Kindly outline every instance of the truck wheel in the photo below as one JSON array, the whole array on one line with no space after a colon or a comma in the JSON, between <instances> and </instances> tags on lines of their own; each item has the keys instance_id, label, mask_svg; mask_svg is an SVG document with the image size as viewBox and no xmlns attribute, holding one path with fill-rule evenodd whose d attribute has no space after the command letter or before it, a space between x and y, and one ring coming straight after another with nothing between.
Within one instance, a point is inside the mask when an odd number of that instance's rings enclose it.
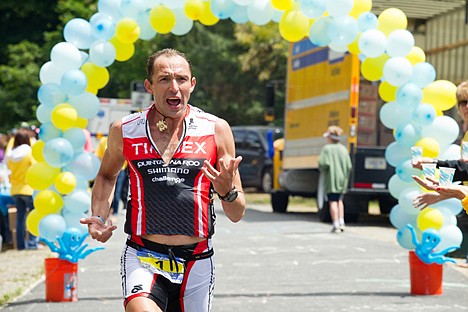
<instances>
[{"instance_id":1,"label":"truck wheel","mask_svg":"<svg viewBox=\"0 0 468 312\"><path fill-rule=\"evenodd\" d=\"M259 189L260 192L266 193L270 193L272 190L273 183L273 179L271 169L265 169L262 175L261 186Z\"/></svg>"},{"instance_id":2,"label":"truck wheel","mask_svg":"<svg viewBox=\"0 0 468 312\"><path fill-rule=\"evenodd\" d=\"M378 198L379 203L380 213L383 214L388 214L390 213L392 208L398 203L398 200L393 197L394 196L389 195L387 196L383 196Z\"/></svg>"},{"instance_id":3,"label":"truck wheel","mask_svg":"<svg viewBox=\"0 0 468 312\"><path fill-rule=\"evenodd\" d=\"M368 196L364 195L355 195L345 194L344 201L345 221L350 223L357 222L359 219L360 213L364 212L368 212L368 206L369 200Z\"/></svg>"},{"instance_id":4,"label":"truck wheel","mask_svg":"<svg viewBox=\"0 0 468 312\"><path fill-rule=\"evenodd\" d=\"M289 200L289 195L287 192L281 191L275 191L271 193L271 201L273 212L281 213L285 213L287 210L287 208Z\"/></svg>"}]
</instances>

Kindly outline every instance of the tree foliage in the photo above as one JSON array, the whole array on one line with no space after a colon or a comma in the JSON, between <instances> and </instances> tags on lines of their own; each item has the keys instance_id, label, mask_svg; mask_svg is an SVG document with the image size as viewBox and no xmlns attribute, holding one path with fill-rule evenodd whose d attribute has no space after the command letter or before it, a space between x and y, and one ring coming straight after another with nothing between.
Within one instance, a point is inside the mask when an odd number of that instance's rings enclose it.
<instances>
[{"instance_id":1,"label":"tree foliage","mask_svg":"<svg viewBox=\"0 0 468 312\"><path fill-rule=\"evenodd\" d=\"M108 68L111 78L109 84L97 94L101 97L130 98L130 83L134 80L143 80L147 77L145 70L147 57L158 50L167 47L175 48L187 54L193 64L194 75L197 79L197 86L190 101L192 104L226 119L231 125L248 124L265 124L263 116L264 112L266 85L271 80L278 82L284 81L286 70L287 42L282 39L275 23L260 27L252 24L237 25L229 20L222 20L218 24L208 27L196 22L189 34L183 36L165 35L157 34L151 41L137 41L134 56L128 61L122 63L117 61ZM50 60L50 52L53 46L59 42L64 41L63 32L64 25L73 18L83 18L88 20L97 10L97 0L57 0L39 1L23 0L21 6L14 7L16 1L4 0L0 5L0 14L6 16L7 28L4 22L0 31L8 48L2 50L3 56L0 66L0 131L7 131L16 126L22 121L34 122L37 105L37 91L40 85L39 70L44 63ZM279 83L277 90L276 124L282 124L282 114L284 97L283 86ZM10 26L15 26L18 32L9 32Z\"/></svg>"}]
</instances>

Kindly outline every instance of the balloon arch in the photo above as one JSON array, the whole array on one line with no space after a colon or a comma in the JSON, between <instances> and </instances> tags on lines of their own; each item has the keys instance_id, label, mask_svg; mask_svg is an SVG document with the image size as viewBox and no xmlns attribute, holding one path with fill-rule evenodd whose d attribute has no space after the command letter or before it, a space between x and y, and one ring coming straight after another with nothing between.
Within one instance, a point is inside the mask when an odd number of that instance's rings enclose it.
<instances>
[{"instance_id":1,"label":"balloon arch","mask_svg":"<svg viewBox=\"0 0 468 312\"><path fill-rule=\"evenodd\" d=\"M221 19L229 19L238 24L249 22L262 26L272 21L278 24L279 31L285 40L295 42L307 37L317 46L327 46L332 50L356 54L361 59L361 75L369 81L380 81L379 95L386 102L380 112L380 118L385 126L394 130L395 141L386 149L386 159L397 171L389 182L389 191L399 202L391 211L390 220L398 230L397 241L405 249L415 249L407 224L413 225L418 235L430 228L438 230L441 240L436 249L441 251L449 246L461 246L462 234L456 223L456 216L463 208L458 200L447 200L420 212L412 206L412 199L423 191L411 179L411 174L421 174L411 167L410 146L423 146L423 156L451 159L460 159L460 146L454 143L459 134L458 122L442 114L456 104L456 86L449 81L437 80L435 68L426 61L424 51L416 46L413 35L407 29L407 18L404 12L396 8L385 9L378 17L371 12L372 0L98 0L98 11L89 20L74 18L65 25L63 33L65 41L55 44L50 53L50 60L40 68L41 85L38 91L37 119L41 122L39 140L33 147L33 154L38 162L27 173L28 183L37 191L34 199L35 209L27 216L28 231L50 242L58 241L68 230L79 229L84 236L87 230L78 221L88 212L90 201L87 182L95 178L99 165L99 159L91 153L82 151L86 140L82 130L86 127L88 119L95 117L99 110L99 101L96 95L109 81L108 67L116 61L122 62L131 58L135 50L134 44L138 39L150 40L157 34L185 35L190 31L196 21L208 26L214 25Z\"/></svg>"}]
</instances>

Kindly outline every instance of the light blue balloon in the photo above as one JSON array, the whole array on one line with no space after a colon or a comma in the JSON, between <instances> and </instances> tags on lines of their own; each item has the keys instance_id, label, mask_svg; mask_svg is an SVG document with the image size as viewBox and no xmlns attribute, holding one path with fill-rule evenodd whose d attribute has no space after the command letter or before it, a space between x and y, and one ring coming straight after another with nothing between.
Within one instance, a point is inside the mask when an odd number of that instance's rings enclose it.
<instances>
[{"instance_id":1,"label":"light blue balloon","mask_svg":"<svg viewBox=\"0 0 468 312\"><path fill-rule=\"evenodd\" d=\"M161 3L165 6L171 9L179 9L184 7L185 0L161 0Z\"/></svg>"},{"instance_id":2,"label":"light blue balloon","mask_svg":"<svg viewBox=\"0 0 468 312\"><path fill-rule=\"evenodd\" d=\"M353 42L358 34L359 30L358 28L357 21L353 17L349 16L345 16L340 18L334 18L330 24L328 28L328 34L331 42L340 45L347 45Z\"/></svg>"},{"instance_id":3,"label":"light blue balloon","mask_svg":"<svg viewBox=\"0 0 468 312\"><path fill-rule=\"evenodd\" d=\"M177 9L173 11L176 17L176 23L171 32L172 33L179 36L184 35L190 32L192 28L194 23L193 20L187 17L184 12L183 9Z\"/></svg>"},{"instance_id":4,"label":"light blue balloon","mask_svg":"<svg viewBox=\"0 0 468 312\"><path fill-rule=\"evenodd\" d=\"M89 51L90 61L99 66L103 67L107 67L111 65L115 61L116 55L116 50L113 44L108 41L102 40L98 40L93 43Z\"/></svg>"},{"instance_id":5,"label":"light blue balloon","mask_svg":"<svg viewBox=\"0 0 468 312\"><path fill-rule=\"evenodd\" d=\"M342 17L348 15L349 13L352 9L354 4L354 0L334 0L332 1L326 1L326 9L330 16L337 17Z\"/></svg>"},{"instance_id":6,"label":"light blue balloon","mask_svg":"<svg viewBox=\"0 0 468 312\"><path fill-rule=\"evenodd\" d=\"M66 24L63 31L65 40L70 43L71 43L80 49L89 49L94 40L91 26L88 21L81 18L74 18L69 21Z\"/></svg>"},{"instance_id":7,"label":"light blue balloon","mask_svg":"<svg viewBox=\"0 0 468 312\"><path fill-rule=\"evenodd\" d=\"M75 127L73 127L63 132L63 138L69 141L73 148L74 153L83 151L84 146L86 142L86 137L83 131L83 129Z\"/></svg>"},{"instance_id":8,"label":"light blue balloon","mask_svg":"<svg viewBox=\"0 0 468 312\"><path fill-rule=\"evenodd\" d=\"M64 207L63 209L65 213L76 214L81 214L86 212L89 208L91 204L91 198L88 191L80 189L77 189L65 196L64 201Z\"/></svg>"},{"instance_id":9,"label":"light blue balloon","mask_svg":"<svg viewBox=\"0 0 468 312\"><path fill-rule=\"evenodd\" d=\"M409 82L399 87L396 94L396 99L398 104L411 107L413 109L415 109L420 103L422 99L423 95L423 93L420 87L413 83Z\"/></svg>"},{"instance_id":10,"label":"light blue balloon","mask_svg":"<svg viewBox=\"0 0 468 312\"><path fill-rule=\"evenodd\" d=\"M436 208L439 209L443 208L449 211L450 211L451 214L455 216L459 214L463 211L463 206L461 205L461 201L455 198L450 198L448 199L447 199L431 205L432 208Z\"/></svg>"},{"instance_id":11,"label":"light blue balloon","mask_svg":"<svg viewBox=\"0 0 468 312\"><path fill-rule=\"evenodd\" d=\"M413 47L414 47L415 41L412 33L407 30L403 29L398 29L393 31L388 35L387 54L393 57L404 57L409 54Z\"/></svg>"},{"instance_id":12,"label":"light blue balloon","mask_svg":"<svg viewBox=\"0 0 468 312\"><path fill-rule=\"evenodd\" d=\"M60 168L66 165L72 160L74 152L73 147L67 139L63 138L54 138L45 143L43 151L44 158L48 164L53 167Z\"/></svg>"},{"instance_id":13,"label":"light blue balloon","mask_svg":"<svg viewBox=\"0 0 468 312\"><path fill-rule=\"evenodd\" d=\"M86 90L87 84L87 78L85 74L80 70L76 69L72 69L65 72L62 77L60 86L63 92L69 95L77 95L82 93Z\"/></svg>"},{"instance_id":14,"label":"light blue balloon","mask_svg":"<svg viewBox=\"0 0 468 312\"><path fill-rule=\"evenodd\" d=\"M383 76L386 81L390 84L394 86L400 86L408 82L411 77L412 73L412 64L407 58L403 57L392 57L385 62L383 70Z\"/></svg>"},{"instance_id":15,"label":"light blue balloon","mask_svg":"<svg viewBox=\"0 0 468 312\"><path fill-rule=\"evenodd\" d=\"M436 246L435 250L440 251L453 246L457 246L460 247L463 240L463 234L461 230L458 226L454 225L446 225L448 226L444 226L439 230L440 238L441 238L440 243Z\"/></svg>"},{"instance_id":16,"label":"light blue balloon","mask_svg":"<svg viewBox=\"0 0 468 312\"><path fill-rule=\"evenodd\" d=\"M51 72L59 72L62 74L68 70L73 69L77 69L81 67L82 63L82 55L79 49L74 44L67 42L62 42L55 44L50 53L51 62L59 69L55 68Z\"/></svg>"},{"instance_id":17,"label":"light blue balloon","mask_svg":"<svg viewBox=\"0 0 468 312\"><path fill-rule=\"evenodd\" d=\"M326 9L326 0L298 0L298 1L300 5L300 9L305 16L312 19L322 16Z\"/></svg>"},{"instance_id":18,"label":"light blue balloon","mask_svg":"<svg viewBox=\"0 0 468 312\"><path fill-rule=\"evenodd\" d=\"M92 29L92 33L95 38L103 40L109 40L113 37L115 33L116 23L110 15L103 13L98 12L93 15L90 19L90 25Z\"/></svg>"},{"instance_id":19,"label":"light blue balloon","mask_svg":"<svg viewBox=\"0 0 468 312\"><path fill-rule=\"evenodd\" d=\"M427 62L422 62L415 64L413 67L413 72L410 81L422 88L426 87L426 86L434 81L435 81L436 75L436 71L432 64L431 64Z\"/></svg>"},{"instance_id":20,"label":"light blue balloon","mask_svg":"<svg viewBox=\"0 0 468 312\"><path fill-rule=\"evenodd\" d=\"M420 170L413 168L412 165L411 160L406 160L401 163L397 166L395 170L396 174L400 177L400 179L404 181L409 182L413 181L412 176L413 175L418 175L420 174ZM415 208L416 212L418 212Z\"/></svg>"},{"instance_id":21,"label":"light blue balloon","mask_svg":"<svg viewBox=\"0 0 468 312\"><path fill-rule=\"evenodd\" d=\"M395 140L400 144L405 147L409 148L414 145L415 145L415 143L421 139L421 131L416 127L410 123L402 125L401 125L395 129L394 134Z\"/></svg>"},{"instance_id":22,"label":"light blue balloon","mask_svg":"<svg viewBox=\"0 0 468 312\"><path fill-rule=\"evenodd\" d=\"M54 126L52 123L43 123L40 127L39 135L39 139L45 142L47 142L62 135L62 131Z\"/></svg>"},{"instance_id":23,"label":"light blue balloon","mask_svg":"<svg viewBox=\"0 0 468 312\"><path fill-rule=\"evenodd\" d=\"M53 109L53 107L47 106L43 104L42 104L38 106L36 110L36 117L40 123L50 123L51 121L51 113Z\"/></svg>"},{"instance_id":24,"label":"light blue balloon","mask_svg":"<svg viewBox=\"0 0 468 312\"><path fill-rule=\"evenodd\" d=\"M46 106L53 107L57 105L58 104L63 103L66 101L67 97L65 93L64 93L59 85L55 83L45 83L40 86L37 93L37 96L40 103Z\"/></svg>"},{"instance_id":25,"label":"light blue balloon","mask_svg":"<svg viewBox=\"0 0 468 312\"><path fill-rule=\"evenodd\" d=\"M144 0L121 0L120 7L121 14L124 16L135 20L140 13L145 11L146 9L146 4Z\"/></svg>"},{"instance_id":26,"label":"light blue balloon","mask_svg":"<svg viewBox=\"0 0 468 312\"><path fill-rule=\"evenodd\" d=\"M70 213L64 211L62 214L64 219L66 223L67 229L63 236L65 236L68 230L73 229L74 229L80 233L80 235L84 235L88 233L88 229L87 225L82 224L78 221L82 218L86 218L89 216L88 215L84 213L80 214L76 214Z\"/></svg>"},{"instance_id":27,"label":"light blue balloon","mask_svg":"<svg viewBox=\"0 0 468 312\"><path fill-rule=\"evenodd\" d=\"M61 215L55 214L50 214L45 216L40 220L39 225L39 231L40 237L48 240L54 242L57 238L61 238L66 229L66 224L64 219Z\"/></svg>"},{"instance_id":28,"label":"light blue balloon","mask_svg":"<svg viewBox=\"0 0 468 312\"><path fill-rule=\"evenodd\" d=\"M114 21L117 21L123 18L123 15L121 14L120 7L121 0L99 0L97 4L98 4L98 12L100 13L104 13L112 17Z\"/></svg>"},{"instance_id":29,"label":"light blue balloon","mask_svg":"<svg viewBox=\"0 0 468 312\"><path fill-rule=\"evenodd\" d=\"M247 13L250 21L254 24L260 26L266 25L269 21L270 23L273 13L273 8L271 4L270 0L256 0L247 7Z\"/></svg>"},{"instance_id":30,"label":"light blue balloon","mask_svg":"<svg viewBox=\"0 0 468 312\"><path fill-rule=\"evenodd\" d=\"M360 38L359 36L358 45L361 53L370 58L376 58L384 53L387 46L387 38L385 34L381 31L376 29L369 29L369 30L362 32Z\"/></svg>"},{"instance_id":31,"label":"light blue balloon","mask_svg":"<svg viewBox=\"0 0 468 312\"><path fill-rule=\"evenodd\" d=\"M210 8L214 16L215 16L221 19L225 19L229 18L234 11L237 6L232 0L212 0L211 3Z\"/></svg>"},{"instance_id":32,"label":"light blue balloon","mask_svg":"<svg viewBox=\"0 0 468 312\"><path fill-rule=\"evenodd\" d=\"M390 165L394 167L396 167L405 161L409 159L411 159L411 151L406 146L402 145L398 142L391 142L387 147L385 151L385 158Z\"/></svg>"},{"instance_id":33,"label":"light blue balloon","mask_svg":"<svg viewBox=\"0 0 468 312\"><path fill-rule=\"evenodd\" d=\"M243 6L237 5L233 13L231 14L230 19L237 24L243 24L249 21L249 18L247 12L247 6ZM278 10L273 11L275 12L274 15Z\"/></svg>"},{"instance_id":34,"label":"light blue balloon","mask_svg":"<svg viewBox=\"0 0 468 312\"><path fill-rule=\"evenodd\" d=\"M461 149L460 145L456 144L452 144L447 147L443 145L440 148L439 157L440 159L449 160L456 160L460 159L460 153Z\"/></svg>"},{"instance_id":35,"label":"light blue balloon","mask_svg":"<svg viewBox=\"0 0 468 312\"><path fill-rule=\"evenodd\" d=\"M378 20L377 16L373 13L369 12L364 12L359 15L358 20L358 27L361 32L364 32L370 29L376 29L378 25Z\"/></svg>"},{"instance_id":36,"label":"light blue balloon","mask_svg":"<svg viewBox=\"0 0 468 312\"><path fill-rule=\"evenodd\" d=\"M409 214L402 211L400 205L397 204L397 205L392 208L389 218L391 223L394 227L398 229L407 225L405 224L416 224L417 215L413 214Z\"/></svg>"},{"instance_id":37,"label":"light blue balloon","mask_svg":"<svg viewBox=\"0 0 468 312\"><path fill-rule=\"evenodd\" d=\"M400 179L397 174L394 174L389 180L388 185L388 189L390 193L393 197L398 199L403 191L408 188L416 186L415 182L406 182ZM394 226L398 228L400 226Z\"/></svg>"},{"instance_id":38,"label":"light blue balloon","mask_svg":"<svg viewBox=\"0 0 468 312\"><path fill-rule=\"evenodd\" d=\"M397 230L397 241L400 246L406 249L411 250L413 250L417 247L413 244L412 239L412 234L410 230L405 226L404 226Z\"/></svg>"},{"instance_id":39,"label":"light blue balloon","mask_svg":"<svg viewBox=\"0 0 468 312\"><path fill-rule=\"evenodd\" d=\"M431 105L429 104L423 103L419 105L418 105L412 114L412 122L415 124L423 127L428 126L433 122L436 116L436 112L435 108Z\"/></svg>"},{"instance_id":40,"label":"light blue balloon","mask_svg":"<svg viewBox=\"0 0 468 312\"><path fill-rule=\"evenodd\" d=\"M150 40L155 37L157 33L151 25L149 16L151 11L147 10L139 14L136 20L140 28L140 30L139 39L146 40ZM176 25L178 21L178 16L176 14ZM176 13L176 11L173 12Z\"/></svg>"},{"instance_id":41,"label":"light blue balloon","mask_svg":"<svg viewBox=\"0 0 468 312\"><path fill-rule=\"evenodd\" d=\"M344 44L339 44L334 42L330 42L328 46L329 48L335 52L342 53L344 53L348 51L348 45Z\"/></svg>"},{"instance_id":42,"label":"light blue balloon","mask_svg":"<svg viewBox=\"0 0 468 312\"><path fill-rule=\"evenodd\" d=\"M319 17L312 25L309 32L309 40L313 43L318 46L327 46L331 41L331 40L328 34L328 29L333 20L333 18L329 16L324 16L326 17Z\"/></svg>"},{"instance_id":43,"label":"light blue balloon","mask_svg":"<svg viewBox=\"0 0 468 312\"><path fill-rule=\"evenodd\" d=\"M73 106L76 110L79 116L83 118L89 119L93 118L98 114L100 107L100 103L98 97L92 93L88 92L84 92L80 94L69 97L69 104Z\"/></svg>"},{"instance_id":44,"label":"light blue balloon","mask_svg":"<svg viewBox=\"0 0 468 312\"><path fill-rule=\"evenodd\" d=\"M384 126L388 128L393 129L397 128L399 125L409 123L412 119L412 114L413 110L412 109L398 104L394 101L386 103L382 106L379 112L380 119Z\"/></svg>"},{"instance_id":45,"label":"light blue balloon","mask_svg":"<svg viewBox=\"0 0 468 312\"><path fill-rule=\"evenodd\" d=\"M272 22L273 21L277 23L279 23L280 22L283 15L284 15L285 11L282 11L275 8L273 8Z\"/></svg>"},{"instance_id":46,"label":"light blue balloon","mask_svg":"<svg viewBox=\"0 0 468 312\"><path fill-rule=\"evenodd\" d=\"M94 179L99 169L100 164L100 160L94 153L86 152L81 152L83 153L78 153L74 155L72 161L68 165L64 167L65 170L70 172L74 174L78 179L83 179L89 181Z\"/></svg>"},{"instance_id":47,"label":"light blue balloon","mask_svg":"<svg viewBox=\"0 0 468 312\"><path fill-rule=\"evenodd\" d=\"M457 122L453 118L449 116L437 116L430 125L423 128L422 133L423 137L430 137L434 139L442 146L448 146L457 140L460 132L459 126Z\"/></svg>"}]
</instances>

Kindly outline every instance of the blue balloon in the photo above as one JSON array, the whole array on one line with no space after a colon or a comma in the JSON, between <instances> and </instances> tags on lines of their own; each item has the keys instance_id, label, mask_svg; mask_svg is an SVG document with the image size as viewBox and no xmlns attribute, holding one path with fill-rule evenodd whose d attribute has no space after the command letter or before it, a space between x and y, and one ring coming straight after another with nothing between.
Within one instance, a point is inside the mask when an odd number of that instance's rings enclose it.
<instances>
[{"instance_id":1,"label":"blue balloon","mask_svg":"<svg viewBox=\"0 0 468 312\"><path fill-rule=\"evenodd\" d=\"M79 231L82 235L87 234L88 230L88 229L87 225L82 224L78 221L81 219L87 217L87 214L83 213L77 214L70 213L66 211L63 211L62 214L67 226L67 229L72 228L74 228Z\"/></svg>"},{"instance_id":2,"label":"blue balloon","mask_svg":"<svg viewBox=\"0 0 468 312\"><path fill-rule=\"evenodd\" d=\"M52 123L44 123L40 126L39 135L39 139L45 142L47 142L62 135L62 131L54 126Z\"/></svg>"},{"instance_id":3,"label":"blue balloon","mask_svg":"<svg viewBox=\"0 0 468 312\"><path fill-rule=\"evenodd\" d=\"M230 19L237 24L243 24L249 21L249 19L247 13L247 6L241 6L237 5L233 13L230 15Z\"/></svg>"},{"instance_id":4,"label":"blue balloon","mask_svg":"<svg viewBox=\"0 0 468 312\"><path fill-rule=\"evenodd\" d=\"M387 147L385 151L385 157L387 161L391 166L395 167L399 165L403 162L409 159L411 159L411 152L409 148L403 145L398 142L391 142Z\"/></svg>"},{"instance_id":5,"label":"blue balloon","mask_svg":"<svg viewBox=\"0 0 468 312\"><path fill-rule=\"evenodd\" d=\"M182 10L184 9L176 9L175 8L174 13L176 17L176 23L171 32L172 33L179 36L184 35L190 32L190 31L193 27L194 21L186 16L184 11Z\"/></svg>"},{"instance_id":6,"label":"blue balloon","mask_svg":"<svg viewBox=\"0 0 468 312\"><path fill-rule=\"evenodd\" d=\"M403 29L398 29L393 31L388 35L387 54L393 57L404 57L408 55L411 51L414 46L415 42L414 38L411 32L407 30Z\"/></svg>"},{"instance_id":7,"label":"blue balloon","mask_svg":"<svg viewBox=\"0 0 468 312\"><path fill-rule=\"evenodd\" d=\"M96 117L99 111L100 107L100 103L98 97L92 93L88 92L84 92L78 95L70 96L68 103L73 106L76 110L79 116L83 118L90 119Z\"/></svg>"},{"instance_id":8,"label":"blue balloon","mask_svg":"<svg viewBox=\"0 0 468 312\"><path fill-rule=\"evenodd\" d=\"M45 83L39 87L37 94L38 99L40 103L46 106L53 107L58 104L66 102L67 97L65 93L64 93L59 85L55 83Z\"/></svg>"},{"instance_id":9,"label":"blue balloon","mask_svg":"<svg viewBox=\"0 0 468 312\"><path fill-rule=\"evenodd\" d=\"M423 93L420 87L413 83L409 82L399 87L397 91L396 96L397 103L406 106L408 106L414 109L419 105L422 99L423 95Z\"/></svg>"},{"instance_id":10,"label":"blue balloon","mask_svg":"<svg viewBox=\"0 0 468 312\"><path fill-rule=\"evenodd\" d=\"M419 105L418 105L414 111L413 110L412 118L412 122L417 125L422 126L427 126L431 124L434 120L436 116L436 111L434 107L432 105L423 103Z\"/></svg>"},{"instance_id":11,"label":"blue balloon","mask_svg":"<svg viewBox=\"0 0 468 312\"><path fill-rule=\"evenodd\" d=\"M65 72L61 79L61 88L63 92L69 95L77 95L85 92L87 85L87 77L81 70L73 69Z\"/></svg>"},{"instance_id":12,"label":"blue balloon","mask_svg":"<svg viewBox=\"0 0 468 312\"><path fill-rule=\"evenodd\" d=\"M88 21L81 18L74 18L67 22L65 26L63 31L65 40L70 43L71 43L80 49L89 49L89 48L94 40L91 26Z\"/></svg>"},{"instance_id":13,"label":"blue balloon","mask_svg":"<svg viewBox=\"0 0 468 312\"><path fill-rule=\"evenodd\" d=\"M298 0L298 1L300 5L300 9L304 15L308 17L309 18L314 19L319 17L322 16L326 9L326 4L327 6L326 0Z\"/></svg>"},{"instance_id":14,"label":"blue balloon","mask_svg":"<svg viewBox=\"0 0 468 312\"><path fill-rule=\"evenodd\" d=\"M422 62L415 64L413 67L413 72L410 81L412 82L421 88L423 88L435 81L436 77L436 71L432 64L431 64L427 62Z\"/></svg>"},{"instance_id":15,"label":"blue balloon","mask_svg":"<svg viewBox=\"0 0 468 312\"><path fill-rule=\"evenodd\" d=\"M333 22L333 18L330 16L324 16L326 17L321 17L317 18L315 22L312 25L309 32L309 38L311 42L318 46L327 46L331 41L330 36L329 38L328 31L329 25Z\"/></svg>"},{"instance_id":16,"label":"blue balloon","mask_svg":"<svg viewBox=\"0 0 468 312\"><path fill-rule=\"evenodd\" d=\"M340 45L348 45L354 41L359 32L357 22L352 16L346 16L341 18L335 18L330 24L328 30L328 34L331 42Z\"/></svg>"},{"instance_id":17,"label":"blue balloon","mask_svg":"<svg viewBox=\"0 0 468 312\"><path fill-rule=\"evenodd\" d=\"M270 0L256 0L250 4L247 8L247 13L250 21L254 24L260 26L264 25L271 21L273 13L273 8L271 4Z\"/></svg>"},{"instance_id":18,"label":"blue balloon","mask_svg":"<svg viewBox=\"0 0 468 312\"><path fill-rule=\"evenodd\" d=\"M377 16L373 13L369 12L364 12L359 15L358 20L358 27L361 32L364 32L370 29L376 29L378 25L378 20Z\"/></svg>"},{"instance_id":19,"label":"blue balloon","mask_svg":"<svg viewBox=\"0 0 468 312\"><path fill-rule=\"evenodd\" d=\"M78 153L73 156L73 160L65 167L65 170L70 172L74 174L78 179L83 179L89 181L94 179L99 169L100 164L100 160L94 153L86 152L81 152L83 153Z\"/></svg>"},{"instance_id":20,"label":"blue balloon","mask_svg":"<svg viewBox=\"0 0 468 312\"><path fill-rule=\"evenodd\" d=\"M68 213L77 214L81 214L86 212L89 208L91 204L91 198L87 190L82 190L78 189L68 194L64 199L64 206L63 211Z\"/></svg>"},{"instance_id":21,"label":"blue balloon","mask_svg":"<svg viewBox=\"0 0 468 312\"><path fill-rule=\"evenodd\" d=\"M405 189L416 186L416 182L407 182L403 181L399 178L397 174L395 174L389 179L388 184L388 189L391 195L395 198L399 198L401 194Z\"/></svg>"},{"instance_id":22,"label":"blue balloon","mask_svg":"<svg viewBox=\"0 0 468 312\"><path fill-rule=\"evenodd\" d=\"M394 136L396 141L403 146L409 148L414 145L415 145L415 143L421 139L421 130L410 123L407 124L401 125L396 128L394 132Z\"/></svg>"},{"instance_id":23,"label":"blue balloon","mask_svg":"<svg viewBox=\"0 0 468 312\"><path fill-rule=\"evenodd\" d=\"M116 24L111 15L99 12L93 15L90 19L90 23L92 30L93 36L98 39L109 40L114 36L115 32Z\"/></svg>"},{"instance_id":24,"label":"blue balloon","mask_svg":"<svg viewBox=\"0 0 468 312\"><path fill-rule=\"evenodd\" d=\"M103 40L98 40L93 43L89 51L89 55L90 61L99 66L103 67L107 67L111 65L115 61L116 55L116 50L114 46L111 42Z\"/></svg>"},{"instance_id":25,"label":"blue balloon","mask_svg":"<svg viewBox=\"0 0 468 312\"><path fill-rule=\"evenodd\" d=\"M147 8L145 1L146 0L121 0L120 7L121 14L126 17L136 20L137 16L142 12L144 12Z\"/></svg>"},{"instance_id":26,"label":"blue balloon","mask_svg":"<svg viewBox=\"0 0 468 312\"><path fill-rule=\"evenodd\" d=\"M51 113L53 109L53 107L47 106L42 104L38 106L36 110L36 117L40 123L50 123L51 121Z\"/></svg>"},{"instance_id":27,"label":"blue balloon","mask_svg":"<svg viewBox=\"0 0 468 312\"><path fill-rule=\"evenodd\" d=\"M403 124L410 122L412 118L412 114L413 110L412 109L398 104L394 101L386 103L382 106L379 112L380 120L387 128L394 129Z\"/></svg>"},{"instance_id":28,"label":"blue balloon","mask_svg":"<svg viewBox=\"0 0 468 312\"><path fill-rule=\"evenodd\" d=\"M432 208L436 208L438 209L443 208L449 211L455 216L459 214L463 211L463 208L461 204L461 201L455 198L450 198L431 205Z\"/></svg>"},{"instance_id":29,"label":"blue balloon","mask_svg":"<svg viewBox=\"0 0 468 312\"><path fill-rule=\"evenodd\" d=\"M381 31L376 29L369 29L369 30L362 32L359 38L358 43L359 48L362 54L370 58L376 58L384 53L387 45L387 38L385 34Z\"/></svg>"},{"instance_id":30,"label":"blue balloon","mask_svg":"<svg viewBox=\"0 0 468 312\"><path fill-rule=\"evenodd\" d=\"M67 139L63 138L54 138L45 143L43 151L44 158L48 164L54 167L60 168L66 165L72 160L74 152L73 147Z\"/></svg>"},{"instance_id":31,"label":"blue balloon","mask_svg":"<svg viewBox=\"0 0 468 312\"><path fill-rule=\"evenodd\" d=\"M404 181L409 182L413 181L412 176L413 175L418 175L420 174L420 170L413 168L411 161L412 160L406 160L398 165L395 170L396 174L400 177L400 179ZM414 210L417 212L416 208Z\"/></svg>"},{"instance_id":32,"label":"blue balloon","mask_svg":"<svg viewBox=\"0 0 468 312\"><path fill-rule=\"evenodd\" d=\"M412 250L416 248L412 241L412 234L410 230L405 226L404 226L397 230L397 241L401 247L406 248L404 249Z\"/></svg>"},{"instance_id":33,"label":"blue balloon","mask_svg":"<svg viewBox=\"0 0 468 312\"><path fill-rule=\"evenodd\" d=\"M61 215L55 214L50 214L45 216L40 220L39 225L39 231L40 237L48 240L53 242L62 236L66 229L66 225L65 221Z\"/></svg>"},{"instance_id":34,"label":"blue balloon","mask_svg":"<svg viewBox=\"0 0 468 312\"><path fill-rule=\"evenodd\" d=\"M232 0L212 0L211 3L210 8L214 16L215 16L221 19L225 19L229 18L234 11L237 6Z\"/></svg>"},{"instance_id":35,"label":"blue balloon","mask_svg":"<svg viewBox=\"0 0 468 312\"><path fill-rule=\"evenodd\" d=\"M70 128L64 132L63 133L63 138L69 141L73 148L74 152L83 151L84 146L86 142L86 137L83 131L83 129L75 127L71 128Z\"/></svg>"},{"instance_id":36,"label":"blue balloon","mask_svg":"<svg viewBox=\"0 0 468 312\"><path fill-rule=\"evenodd\" d=\"M327 1L326 4L326 9L329 15L335 17L340 17L340 18L347 15L352 9L354 4L354 0L336 0L332 1Z\"/></svg>"},{"instance_id":37,"label":"blue balloon","mask_svg":"<svg viewBox=\"0 0 468 312\"><path fill-rule=\"evenodd\" d=\"M410 80L412 73L412 64L407 58L403 57L392 57L385 62L383 70L383 76L388 83L394 86L400 86L404 84Z\"/></svg>"},{"instance_id":38,"label":"blue balloon","mask_svg":"<svg viewBox=\"0 0 468 312\"><path fill-rule=\"evenodd\" d=\"M140 28L140 31L139 38L143 40L149 40L155 37L156 33L150 22L150 11L145 11L141 13L140 13L137 18L136 20ZM179 21L179 17L174 9L174 13L176 14L176 26ZM184 13L184 16L187 20L187 18Z\"/></svg>"}]
</instances>

